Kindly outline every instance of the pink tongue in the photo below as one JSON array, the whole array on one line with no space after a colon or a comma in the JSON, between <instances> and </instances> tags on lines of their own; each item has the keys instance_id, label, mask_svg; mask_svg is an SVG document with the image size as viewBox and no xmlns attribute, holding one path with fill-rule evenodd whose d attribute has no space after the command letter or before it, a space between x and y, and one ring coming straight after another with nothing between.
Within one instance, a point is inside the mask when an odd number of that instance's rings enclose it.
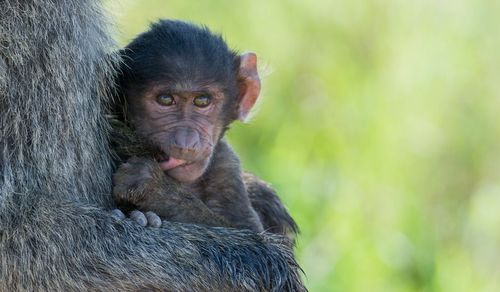
<instances>
[{"instance_id":1,"label":"pink tongue","mask_svg":"<svg viewBox=\"0 0 500 292\"><path fill-rule=\"evenodd\" d=\"M160 168L165 171L168 170L172 169L181 165L185 164L187 162L184 160L178 159L171 157L167 158L169 159L159 162Z\"/></svg>"}]
</instances>

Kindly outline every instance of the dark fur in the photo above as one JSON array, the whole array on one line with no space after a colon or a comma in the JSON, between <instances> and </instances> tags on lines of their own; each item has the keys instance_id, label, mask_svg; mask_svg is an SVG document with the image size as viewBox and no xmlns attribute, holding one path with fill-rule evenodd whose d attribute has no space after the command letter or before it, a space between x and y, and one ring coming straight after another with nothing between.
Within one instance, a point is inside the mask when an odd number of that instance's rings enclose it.
<instances>
[{"instance_id":1,"label":"dark fur","mask_svg":"<svg viewBox=\"0 0 500 292\"><path fill-rule=\"evenodd\" d=\"M143 228L128 220L122 221L112 218L107 211L113 207L111 196L111 162L107 138L107 123L104 117L102 105L108 93L105 89L114 71L107 51L112 45L104 29L106 25L97 1L87 0L0 0L0 54L7 67L0 80L0 291L96 291L157 289L171 291L225 291L246 290L299 291L304 290L291 250L284 244L281 237L217 228L206 228L185 224L167 224L161 229Z\"/></svg>"}]
</instances>

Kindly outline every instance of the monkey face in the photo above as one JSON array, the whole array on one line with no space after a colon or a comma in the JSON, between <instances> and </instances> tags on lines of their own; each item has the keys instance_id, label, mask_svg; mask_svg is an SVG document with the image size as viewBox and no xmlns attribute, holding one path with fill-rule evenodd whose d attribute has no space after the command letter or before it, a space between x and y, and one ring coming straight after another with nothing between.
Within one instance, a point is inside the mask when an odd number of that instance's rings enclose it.
<instances>
[{"instance_id":1,"label":"monkey face","mask_svg":"<svg viewBox=\"0 0 500 292\"><path fill-rule=\"evenodd\" d=\"M130 121L136 132L164 152L156 158L160 166L166 174L182 182L192 182L201 176L208 166L215 146L219 139L225 126L225 119L222 118L224 105L226 101L223 92L217 86L204 87L182 86L178 84L174 85L167 82L163 82L150 86L148 91L134 93L129 100L130 107L129 112Z\"/></svg>"},{"instance_id":2,"label":"monkey face","mask_svg":"<svg viewBox=\"0 0 500 292\"><path fill-rule=\"evenodd\" d=\"M132 124L137 133L163 152L157 159L166 174L182 182L192 182L202 176L210 163L213 151L228 125L236 119L244 120L259 96L260 88L260 81L257 70L257 56L252 53L238 55L229 49L221 37L211 33L207 29L180 22L163 21L152 26L151 30L140 35L122 51L123 64L119 81L120 93L126 102L123 109L118 103L116 110L123 113L124 119Z\"/></svg>"}]
</instances>

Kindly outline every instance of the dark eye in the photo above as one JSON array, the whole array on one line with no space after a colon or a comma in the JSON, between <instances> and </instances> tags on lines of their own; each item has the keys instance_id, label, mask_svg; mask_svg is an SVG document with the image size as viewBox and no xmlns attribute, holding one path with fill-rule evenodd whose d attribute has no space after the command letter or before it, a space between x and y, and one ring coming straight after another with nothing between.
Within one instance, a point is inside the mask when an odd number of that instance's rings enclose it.
<instances>
[{"instance_id":1,"label":"dark eye","mask_svg":"<svg viewBox=\"0 0 500 292\"><path fill-rule=\"evenodd\" d=\"M165 106L170 106L175 104L175 101L172 95L166 94L162 94L164 95L159 95L157 98L158 103Z\"/></svg>"},{"instance_id":2,"label":"dark eye","mask_svg":"<svg viewBox=\"0 0 500 292\"><path fill-rule=\"evenodd\" d=\"M202 108L206 107L211 104L212 98L210 95L202 95L195 98L194 97L193 104L196 106Z\"/></svg>"}]
</instances>

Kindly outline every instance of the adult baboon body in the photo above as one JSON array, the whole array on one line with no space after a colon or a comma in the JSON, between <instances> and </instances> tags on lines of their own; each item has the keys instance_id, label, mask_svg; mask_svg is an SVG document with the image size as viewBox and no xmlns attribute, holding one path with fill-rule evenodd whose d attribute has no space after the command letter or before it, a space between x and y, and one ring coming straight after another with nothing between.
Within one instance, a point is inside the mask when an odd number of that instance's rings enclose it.
<instances>
[{"instance_id":1,"label":"adult baboon body","mask_svg":"<svg viewBox=\"0 0 500 292\"><path fill-rule=\"evenodd\" d=\"M0 291L105 291L117 288L127 291L147 288L171 291L270 290L303 290L292 254L280 237L254 235L249 232L215 228L209 229L192 225L168 224L160 229L144 228L127 220L120 221L110 216L107 210L113 207L111 197L111 161L107 144L107 127L102 107L108 95L106 89L113 74L113 62L105 50L112 45L105 32L105 22L96 0L0 0L0 164Z\"/></svg>"}]
</instances>

